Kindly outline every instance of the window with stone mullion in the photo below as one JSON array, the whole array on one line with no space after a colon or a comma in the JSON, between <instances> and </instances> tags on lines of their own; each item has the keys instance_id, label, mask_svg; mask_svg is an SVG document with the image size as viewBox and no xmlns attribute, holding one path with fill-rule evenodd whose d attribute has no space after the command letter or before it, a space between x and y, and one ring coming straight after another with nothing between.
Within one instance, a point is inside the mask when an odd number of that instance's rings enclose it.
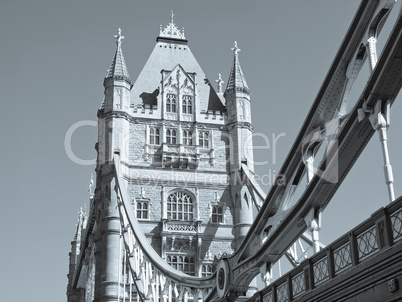
<instances>
[{"instance_id":1,"label":"window with stone mullion","mask_svg":"<svg viewBox=\"0 0 402 302\"><path fill-rule=\"evenodd\" d=\"M223 207L219 205L215 205L217 206L213 206L212 213L212 223L223 223Z\"/></svg>"},{"instance_id":2,"label":"window with stone mullion","mask_svg":"<svg viewBox=\"0 0 402 302\"><path fill-rule=\"evenodd\" d=\"M185 273L189 275L194 275L195 273L195 261L193 256L179 255L180 256L172 255L168 255L167 258L167 263L175 269L176 269Z\"/></svg>"},{"instance_id":3,"label":"window with stone mullion","mask_svg":"<svg viewBox=\"0 0 402 302\"><path fill-rule=\"evenodd\" d=\"M160 139L160 133L158 128L151 128L150 131L150 144L153 145L159 145Z\"/></svg>"},{"instance_id":4,"label":"window with stone mullion","mask_svg":"<svg viewBox=\"0 0 402 302\"><path fill-rule=\"evenodd\" d=\"M192 100L191 96L187 95L183 95L182 100L182 113L192 114Z\"/></svg>"},{"instance_id":5,"label":"window with stone mullion","mask_svg":"<svg viewBox=\"0 0 402 302\"><path fill-rule=\"evenodd\" d=\"M185 193L181 192L176 192L169 195L167 201L167 214L169 219L178 220L189 221L193 221L193 202L191 196Z\"/></svg>"},{"instance_id":6,"label":"window with stone mullion","mask_svg":"<svg viewBox=\"0 0 402 302\"><path fill-rule=\"evenodd\" d=\"M207 277L212 276L214 271L213 266L212 264L203 264L202 266L201 277Z\"/></svg>"},{"instance_id":7,"label":"window with stone mullion","mask_svg":"<svg viewBox=\"0 0 402 302\"><path fill-rule=\"evenodd\" d=\"M183 144L186 145L192 145L192 131L188 130L184 130L183 133Z\"/></svg>"},{"instance_id":8,"label":"window with stone mullion","mask_svg":"<svg viewBox=\"0 0 402 302\"><path fill-rule=\"evenodd\" d=\"M172 129L167 129L166 132L166 143L171 144L176 144L176 130Z\"/></svg>"},{"instance_id":9,"label":"window with stone mullion","mask_svg":"<svg viewBox=\"0 0 402 302\"><path fill-rule=\"evenodd\" d=\"M176 95L174 94L167 94L166 105L166 112L176 112Z\"/></svg>"},{"instance_id":10,"label":"window with stone mullion","mask_svg":"<svg viewBox=\"0 0 402 302\"><path fill-rule=\"evenodd\" d=\"M143 201L138 201L136 205L137 215L137 219L147 219L148 217L148 203Z\"/></svg>"},{"instance_id":11,"label":"window with stone mullion","mask_svg":"<svg viewBox=\"0 0 402 302\"><path fill-rule=\"evenodd\" d=\"M202 132L199 132L199 147L204 148L208 148L209 146L209 133L204 131L200 131Z\"/></svg>"}]
</instances>

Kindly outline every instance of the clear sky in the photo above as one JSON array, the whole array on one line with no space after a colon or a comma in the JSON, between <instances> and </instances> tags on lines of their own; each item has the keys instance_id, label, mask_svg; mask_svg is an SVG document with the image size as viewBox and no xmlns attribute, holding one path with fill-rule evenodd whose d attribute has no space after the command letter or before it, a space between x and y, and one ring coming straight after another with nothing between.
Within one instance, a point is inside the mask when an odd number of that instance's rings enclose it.
<instances>
[{"instance_id":1,"label":"clear sky","mask_svg":"<svg viewBox=\"0 0 402 302\"><path fill-rule=\"evenodd\" d=\"M272 149L255 151L256 160L269 162L256 168L256 172L267 177L278 171L292 144L318 91L359 4L357 0L324 1L320 0L292 1L235 0L205 1L22 1L4 0L0 5L0 69L2 166L1 181L1 232L0 283L2 288L1 301L19 301L29 297L30 301L65 301L70 243L74 233L80 207L88 205L88 185L94 166L77 165L67 157L64 146L65 135L70 125L83 120L97 121L96 113L103 98L103 79L110 65L115 48L114 36L119 26L126 38L123 42L123 50L132 80L136 79L154 47L160 24L166 26L170 19L170 11L174 10L176 26L183 27L191 49L210 81L214 83L219 72L226 84L233 58L230 49L236 39L241 50L239 59L245 76L252 93L252 115L254 131L268 136L286 134L278 141L275 159ZM381 206L387 205L388 199L383 173L383 161L378 137L376 134L324 213L321 241L328 244L368 217ZM402 184L401 158L398 154L401 147L401 95L392 109L392 121L389 133L389 145L391 160L394 170L396 195L400 196ZM97 140L96 128L88 126L77 131L73 138L72 147L76 155L84 159L96 158L94 146ZM367 62L356 89L360 89L367 79ZM393 19L401 7L398 2L389 21ZM360 91L354 91L351 102L355 102ZM263 145L263 140L256 140L255 145ZM385 42L385 36L380 36L380 44ZM389 22L383 33L390 31ZM263 188L268 192L269 184Z\"/></svg>"}]
</instances>

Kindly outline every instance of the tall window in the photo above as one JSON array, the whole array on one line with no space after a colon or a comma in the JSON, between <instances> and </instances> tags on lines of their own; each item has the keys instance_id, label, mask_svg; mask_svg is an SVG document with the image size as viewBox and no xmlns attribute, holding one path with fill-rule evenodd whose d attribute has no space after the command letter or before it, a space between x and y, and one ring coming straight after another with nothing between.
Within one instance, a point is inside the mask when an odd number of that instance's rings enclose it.
<instances>
[{"instance_id":1,"label":"tall window","mask_svg":"<svg viewBox=\"0 0 402 302\"><path fill-rule=\"evenodd\" d=\"M191 114L192 112L192 97L188 95L184 95L182 98L182 112L185 113Z\"/></svg>"},{"instance_id":2,"label":"tall window","mask_svg":"<svg viewBox=\"0 0 402 302\"><path fill-rule=\"evenodd\" d=\"M181 256L172 255L168 255L167 258L167 263L174 268L185 273L189 275L194 275L195 273L195 260L193 256L189 256L185 255Z\"/></svg>"},{"instance_id":3,"label":"tall window","mask_svg":"<svg viewBox=\"0 0 402 302\"><path fill-rule=\"evenodd\" d=\"M183 144L186 145L192 145L192 131L188 130L184 130L183 133Z\"/></svg>"},{"instance_id":4,"label":"tall window","mask_svg":"<svg viewBox=\"0 0 402 302\"><path fill-rule=\"evenodd\" d=\"M159 145L160 141L160 133L158 128L150 128L150 144L152 144Z\"/></svg>"},{"instance_id":5,"label":"tall window","mask_svg":"<svg viewBox=\"0 0 402 302\"><path fill-rule=\"evenodd\" d=\"M176 144L176 130L172 129L167 129L166 132L166 142L169 144Z\"/></svg>"},{"instance_id":6,"label":"tall window","mask_svg":"<svg viewBox=\"0 0 402 302\"><path fill-rule=\"evenodd\" d=\"M210 133L206 132L201 131L200 133L199 131L199 146L202 148L209 148L209 134Z\"/></svg>"},{"instance_id":7,"label":"tall window","mask_svg":"<svg viewBox=\"0 0 402 302\"><path fill-rule=\"evenodd\" d=\"M141 201L137 201L136 206L137 219L148 219L148 203L147 201L143 201L139 200Z\"/></svg>"},{"instance_id":8,"label":"tall window","mask_svg":"<svg viewBox=\"0 0 402 302\"><path fill-rule=\"evenodd\" d=\"M167 199L167 213L168 219L178 220L193 221L193 201L191 196L183 192L176 192L169 195Z\"/></svg>"},{"instance_id":9,"label":"tall window","mask_svg":"<svg viewBox=\"0 0 402 302\"><path fill-rule=\"evenodd\" d=\"M214 269L213 265L211 264L203 264L201 270L201 277L208 277L213 275Z\"/></svg>"},{"instance_id":10,"label":"tall window","mask_svg":"<svg viewBox=\"0 0 402 302\"><path fill-rule=\"evenodd\" d=\"M214 205L212 209L212 223L223 223L223 206L219 205Z\"/></svg>"},{"instance_id":11,"label":"tall window","mask_svg":"<svg viewBox=\"0 0 402 302\"><path fill-rule=\"evenodd\" d=\"M176 112L176 95L174 94L167 94L166 107L166 112Z\"/></svg>"}]
</instances>

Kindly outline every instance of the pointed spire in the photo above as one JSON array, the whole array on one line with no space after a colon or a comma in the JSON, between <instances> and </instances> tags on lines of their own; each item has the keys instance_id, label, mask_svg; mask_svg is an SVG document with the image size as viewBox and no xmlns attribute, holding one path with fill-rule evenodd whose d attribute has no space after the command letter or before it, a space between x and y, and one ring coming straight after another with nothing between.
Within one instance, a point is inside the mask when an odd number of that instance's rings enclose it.
<instances>
[{"instance_id":1,"label":"pointed spire","mask_svg":"<svg viewBox=\"0 0 402 302\"><path fill-rule=\"evenodd\" d=\"M83 210L81 206L80 208L80 210L78 213L78 220L76 226L76 231L73 238L73 241L79 241L81 237L81 232L83 225L84 224L87 217L86 218L86 214Z\"/></svg>"},{"instance_id":2,"label":"pointed spire","mask_svg":"<svg viewBox=\"0 0 402 302\"><path fill-rule=\"evenodd\" d=\"M188 42L185 38L184 31L184 26L181 31L174 23L174 14L172 10L170 16L171 18L170 23L163 29L161 24L160 27L160 32L158 37L157 40L158 41L162 39L173 39L177 41L181 41Z\"/></svg>"},{"instance_id":3,"label":"pointed spire","mask_svg":"<svg viewBox=\"0 0 402 302\"><path fill-rule=\"evenodd\" d=\"M242 92L243 92L250 95L251 93L244 76L238 59L240 50L237 45L237 43L235 40L234 44L234 48L230 49L233 51L234 57L234 63L231 70L229 77L227 86L224 95L226 96L228 93L237 91Z\"/></svg>"},{"instance_id":4,"label":"pointed spire","mask_svg":"<svg viewBox=\"0 0 402 302\"><path fill-rule=\"evenodd\" d=\"M112 78L115 79L125 80L129 83L132 84L124 58L121 47L122 41L125 37L121 35L121 29L119 28L116 35L114 37L116 40L116 45L117 45L113 60L110 68L108 69L106 79Z\"/></svg>"}]
</instances>

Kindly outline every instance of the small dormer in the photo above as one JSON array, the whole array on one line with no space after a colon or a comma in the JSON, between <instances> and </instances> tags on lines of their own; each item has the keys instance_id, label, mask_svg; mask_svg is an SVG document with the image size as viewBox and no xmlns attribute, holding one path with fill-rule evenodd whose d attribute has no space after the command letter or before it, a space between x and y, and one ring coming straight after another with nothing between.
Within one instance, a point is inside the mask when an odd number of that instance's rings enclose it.
<instances>
[{"instance_id":1,"label":"small dormer","mask_svg":"<svg viewBox=\"0 0 402 302\"><path fill-rule=\"evenodd\" d=\"M162 77L162 110L163 118L169 120L192 122L195 118L196 91L195 86L196 73L187 73L179 63L171 71L163 70L161 71Z\"/></svg>"}]
</instances>

